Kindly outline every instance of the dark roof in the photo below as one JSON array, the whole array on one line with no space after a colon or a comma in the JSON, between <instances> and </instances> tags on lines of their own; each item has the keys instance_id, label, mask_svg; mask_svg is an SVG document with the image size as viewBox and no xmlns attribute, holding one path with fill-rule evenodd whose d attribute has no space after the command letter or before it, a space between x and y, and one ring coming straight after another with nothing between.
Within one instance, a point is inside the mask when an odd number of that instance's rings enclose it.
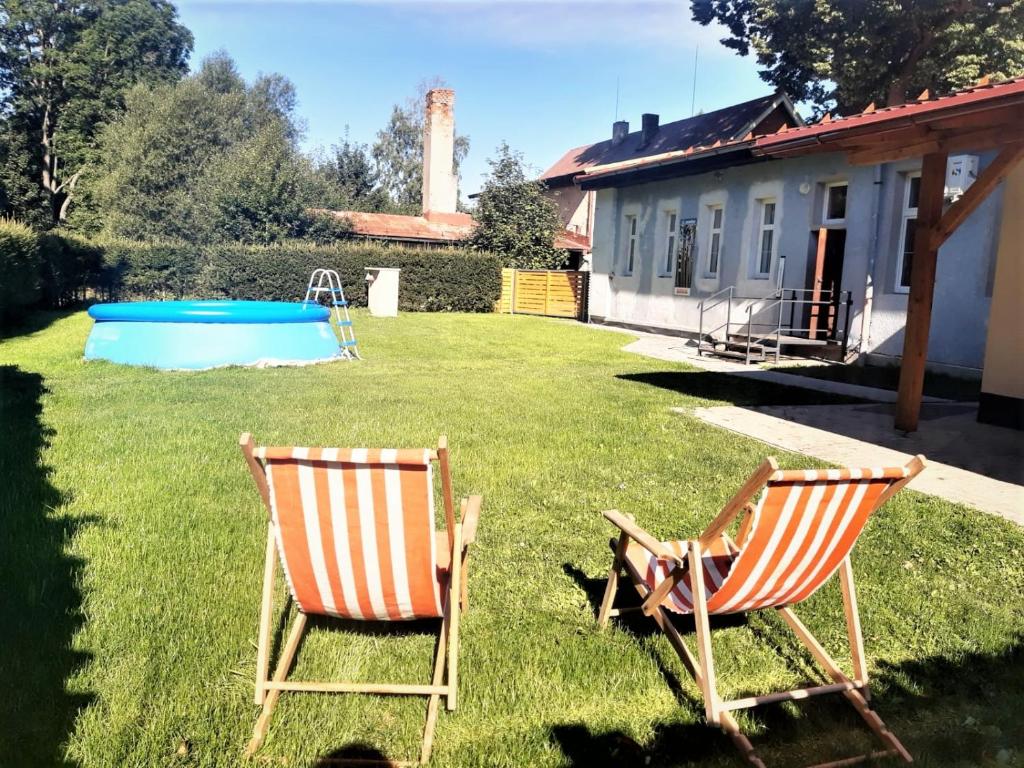
<instances>
[{"instance_id":1,"label":"dark roof","mask_svg":"<svg viewBox=\"0 0 1024 768\"><path fill-rule=\"evenodd\" d=\"M764 97L692 117L660 125L652 140L642 146L642 131L631 132L616 146L611 139L571 149L540 177L553 186L561 181L570 182L575 175L595 166L638 160L642 158L695 148L722 144L742 139L755 130L759 124L777 108L781 106L796 126L803 124L788 98L783 93L776 93Z\"/></svg>"}]
</instances>

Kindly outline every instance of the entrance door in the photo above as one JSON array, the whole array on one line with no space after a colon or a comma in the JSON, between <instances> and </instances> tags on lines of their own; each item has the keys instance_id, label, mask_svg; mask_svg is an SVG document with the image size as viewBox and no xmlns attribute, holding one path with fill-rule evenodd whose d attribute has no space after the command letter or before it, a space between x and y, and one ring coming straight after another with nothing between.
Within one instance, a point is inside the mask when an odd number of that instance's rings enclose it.
<instances>
[{"instance_id":1,"label":"entrance door","mask_svg":"<svg viewBox=\"0 0 1024 768\"><path fill-rule=\"evenodd\" d=\"M846 238L846 230L838 228L820 228L818 232L814 271L811 287L811 297L813 302L809 309L809 338L823 340L835 338Z\"/></svg>"}]
</instances>

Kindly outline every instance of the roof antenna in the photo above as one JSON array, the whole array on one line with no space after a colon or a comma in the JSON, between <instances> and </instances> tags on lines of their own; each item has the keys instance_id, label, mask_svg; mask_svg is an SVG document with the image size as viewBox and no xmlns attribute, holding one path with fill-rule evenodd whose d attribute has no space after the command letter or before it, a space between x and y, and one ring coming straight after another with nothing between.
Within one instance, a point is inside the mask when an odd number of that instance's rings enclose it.
<instances>
[{"instance_id":1,"label":"roof antenna","mask_svg":"<svg viewBox=\"0 0 1024 768\"><path fill-rule=\"evenodd\" d=\"M619 106L620 84L620 76L617 76L616 82L615 105L615 121L617 122L619 118Z\"/></svg>"},{"instance_id":2,"label":"roof antenna","mask_svg":"<svg viewBox=\"0 0 1024 768\"><path fill-rule=\"evenodd\" d=\"M699 44L695 48L694 65L692 91L691 102L691 118L694 114L695 110L695 95L697 80L697 70L699 50Z\"/></svg>"}]
</instances>

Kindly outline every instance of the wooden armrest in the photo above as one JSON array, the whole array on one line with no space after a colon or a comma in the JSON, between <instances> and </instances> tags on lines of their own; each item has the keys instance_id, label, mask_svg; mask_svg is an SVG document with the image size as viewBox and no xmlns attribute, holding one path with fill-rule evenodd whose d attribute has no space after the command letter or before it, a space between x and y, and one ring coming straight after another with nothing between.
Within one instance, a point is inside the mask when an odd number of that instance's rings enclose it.
<instances>
[{"instance_id":1,"label":"wooden armrest","mask_svg":"<svg viewBox=\"0 0 1024 768\"><path fill-rule=\"evenodd\" d=\"M721 536L744 507L764 486L774 472L778 469L778 465L774 457L768 457L747 480L739 490L722 509L698 540L702 547L706 547Z\"/></svg>"},{"instance_id":2,"label":"wooden armrest","mask_svg":"<svg viewBox=\"0 0 1024 768\"><path fill-rule=\"evenodd\" d=\"M479 516L482 504L482 495L473 495L463 500L461 521L462 527L462 543L464 547L474 543Z\"/></svg>"},{"instance_id":3,"label":"wooden armrest","mask_svg":"<svg viewBox=\"0 0 1024 768\"><path fill-rule=\"evenodd\" d=\"M660 542L638 526L630 519L616 510L605 510L602 515L625 534L633 539L658 559L673 562L678 566L683 564L683 559L672 552Z\"/></svg>"}]
</instances>

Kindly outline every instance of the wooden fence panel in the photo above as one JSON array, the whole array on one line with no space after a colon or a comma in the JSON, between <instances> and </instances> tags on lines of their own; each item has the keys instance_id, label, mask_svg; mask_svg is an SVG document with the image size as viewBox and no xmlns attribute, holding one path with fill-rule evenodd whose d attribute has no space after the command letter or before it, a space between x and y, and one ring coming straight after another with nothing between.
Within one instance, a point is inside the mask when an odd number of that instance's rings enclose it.
<instances>
[{"instance_id":1,"label":"wooden fence panel","mask_svg":"<svg viewBox=\"0 0 1024 768\"><path fill-rule=\"evenodd\" d=\"M502 273L502 293L496 308L500 312L506 312L583 319L585 314L587 279L587 273L571 271L539 270L520 270L504 269Z\"/></svg>"}]
</instances>

